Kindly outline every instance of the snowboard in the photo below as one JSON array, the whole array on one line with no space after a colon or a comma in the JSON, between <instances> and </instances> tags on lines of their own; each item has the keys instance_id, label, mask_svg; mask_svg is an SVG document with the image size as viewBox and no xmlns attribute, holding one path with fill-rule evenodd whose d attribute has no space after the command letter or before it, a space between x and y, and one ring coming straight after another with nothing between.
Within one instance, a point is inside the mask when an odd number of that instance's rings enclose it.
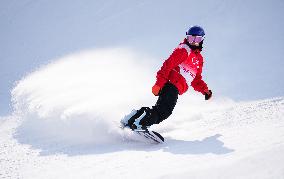
<instances>
[{"instance_id":1,"label":"snowboard","mask_svg":"<svg viewBox=\"0 0 284 179\"><path fill-rule=\"evenodd\" d=\"M139 135L144 137L151 142L159 143L163 143L164 141L164 139L162 135L155 131L153 131L146 129L148 130L131 130L135 133L139 134Z\"/></svg>"},{"instance_id":2,"label":"snowboard","mask_svg":"<svg viewBox=\"0 0 284 179\"><path fill-rule=\"evenodd\" d=\"M164 137L160 134L158 132L147 129L145 130L132 130L130 127L121 125L121 127L122 129L127 128L133 132L134 133L139 135L140 136L141 136L147 140L145 141L148 141L152 143L158 143L156 144L163 143L164 141Z\"/></svg>"}]
</instances>

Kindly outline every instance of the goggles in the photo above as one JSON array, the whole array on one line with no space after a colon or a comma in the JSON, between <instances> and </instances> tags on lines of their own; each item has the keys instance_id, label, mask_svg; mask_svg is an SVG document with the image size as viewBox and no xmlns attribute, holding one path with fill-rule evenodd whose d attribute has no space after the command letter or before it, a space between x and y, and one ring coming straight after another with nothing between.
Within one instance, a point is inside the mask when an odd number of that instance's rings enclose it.
<instances>
[{"instance_id":1,"label":"goggles","mask_svg":"<svg viewBox=\"0 0 284 179\"><path fill-rule=\"evenodd\" d=\"M199 36L187 35L187 41L190 43L200 43L203 39L204 41L204 37L203 36Z\"/></svg>"}]
</instances>

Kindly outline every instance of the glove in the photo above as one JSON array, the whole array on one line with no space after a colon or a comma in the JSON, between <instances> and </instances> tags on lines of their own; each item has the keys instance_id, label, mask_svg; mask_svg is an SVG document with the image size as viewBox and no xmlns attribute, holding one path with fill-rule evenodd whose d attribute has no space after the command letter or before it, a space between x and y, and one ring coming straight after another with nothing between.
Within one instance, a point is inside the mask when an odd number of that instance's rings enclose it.
<instances>
[{"instance_id":1,"label":"glove","mask_svg":"<svg viewBox=\"0 0 284 179\"><path fill-rule=\"evenodd\" d=\"M160 92L161 89L162 88L157 85L154 85L152 88L152 93L156 96L158 96Z\"/></svg>"},{"instance_id":2,"label":"glove","mask_svg":"<svg viewBox=\"0 0 284 179\"><path fill-rule=\"evenodd\" d=\"M212 96L212 91L211 90L207 90L204 92L205 98L205 100L209 100Z\"/></svg>"}]
</instances>

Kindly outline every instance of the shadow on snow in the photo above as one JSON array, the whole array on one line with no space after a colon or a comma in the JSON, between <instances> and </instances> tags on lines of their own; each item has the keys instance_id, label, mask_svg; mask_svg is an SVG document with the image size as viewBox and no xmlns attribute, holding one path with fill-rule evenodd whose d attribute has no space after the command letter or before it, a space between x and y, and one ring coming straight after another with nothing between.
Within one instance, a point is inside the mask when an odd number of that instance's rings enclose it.
<instances>
[{"instance_id":1,"label":"shadow on snow","mask_svg":"<svg viewBox=\"0 0 284 179\"><path fill-rule=\"evenodd\" d=\"M202 140L189 141L166 138L165 143L161 144L152 144L128 139L118 140L116 142L103 144L87 144L69 145L63 142L55 142L48 139L42 139L38 140L32 139L28 139L20 135L15 134L14 137L19 143L24 144L30 145L34 149L39 150L39 154L43 156L58 154L65 154L70 156L87 155L102 154L118 152L127 151L146 151L148 152L161 150L164 152L168 152L174 154L194 155L207 154L211 153L212 154L220 155L230 153L235 150L225 147L223 142L218 139L221 135L219 134L207 137Z\"/></svg>"}]
</instances>

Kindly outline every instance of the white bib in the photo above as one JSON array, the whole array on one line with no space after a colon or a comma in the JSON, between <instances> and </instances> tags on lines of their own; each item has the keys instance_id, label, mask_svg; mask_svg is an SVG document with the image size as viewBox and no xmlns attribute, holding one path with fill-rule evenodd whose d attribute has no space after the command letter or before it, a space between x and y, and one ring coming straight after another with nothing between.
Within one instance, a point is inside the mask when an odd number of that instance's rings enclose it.
<instances>
[{"instance_id":1,"label":"white bib","mask_svg":"<svg viewBox=\"0 0 284 179\"><path fill-rule=\"evenodd\" d=\"M185 78L188 85L190 86L197 73L197 69L199 68L199 60L194 57L191 59L187 58L186 60L179 65L180 69L180 74ZM187 50L189 56L191 52L190 48L186 44L182 44L177 47L179 48L183 48Z\"/></svg>"}]
</instances>

